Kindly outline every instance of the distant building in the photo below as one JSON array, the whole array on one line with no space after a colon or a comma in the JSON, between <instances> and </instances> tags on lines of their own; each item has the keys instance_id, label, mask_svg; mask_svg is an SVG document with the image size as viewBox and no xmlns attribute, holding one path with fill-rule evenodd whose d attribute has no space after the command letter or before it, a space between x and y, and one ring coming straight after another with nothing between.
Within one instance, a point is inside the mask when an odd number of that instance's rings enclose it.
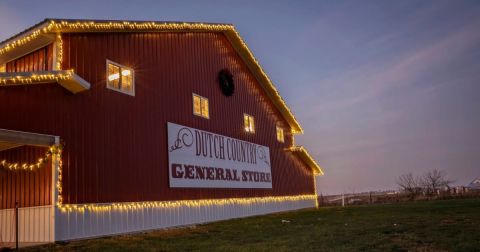
<instances>
[{"instance_id":1,"label":"distant building","mask_svg":"<svg viewBox=\"0 0 480 252\"><path fill-rule=\"evenodd\" d=\"M480 178L477 178L474 180L469 184L468 185L467 187L471 190L480 190Z\"/></svg>"}]
</instances>

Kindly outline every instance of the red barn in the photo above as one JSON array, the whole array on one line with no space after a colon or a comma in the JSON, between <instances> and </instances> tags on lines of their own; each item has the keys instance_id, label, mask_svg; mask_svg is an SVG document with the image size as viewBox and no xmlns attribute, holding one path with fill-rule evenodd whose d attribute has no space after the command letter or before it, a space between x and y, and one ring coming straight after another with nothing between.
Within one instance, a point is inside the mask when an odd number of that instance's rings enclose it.
<instances>
[{"instance_id":1,"label":"red barn","mask_svg":"<svg viewBox=\"0 0 480 252\"><path fill-rule=\"evenodd\" d=\"M182 23L132 21L55 20L48 19L0 43L0 242L15 241L14 208L19 205L19 241L24 242L44 242L75 239L220 220L316 206L315 175L323 173L304 148L295 145L294 136L303 132L301 127L234 27L228 24Z\"/></svg>"}]
</instances>

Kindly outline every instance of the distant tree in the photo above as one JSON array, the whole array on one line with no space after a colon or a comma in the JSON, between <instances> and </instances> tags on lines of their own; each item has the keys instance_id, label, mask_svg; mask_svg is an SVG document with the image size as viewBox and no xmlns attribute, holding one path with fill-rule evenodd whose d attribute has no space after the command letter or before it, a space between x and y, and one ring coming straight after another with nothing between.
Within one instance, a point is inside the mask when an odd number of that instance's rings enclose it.
<instances>
[{"instance_id":1,"label":"distant tree","mask_svg":"<svg viewBox=\"0 0 480 252\"><path fill-rule=\"evenodd\" d=\"M428 171L423 175L422 180L422 184L427 194L434 194L439 190L446 187L449 188L452 181L447 179L446 172L435 169L433 169Z\"/></svg>"},{"instance_id":2,"label":"distant tree","mask_svg":"<svg viewBox=\"0 0 480 252\"><path fill-rule=\"evenodd\" d=\"M402 191L406 193L410 198L412 200L419 194L422 192L422 185L421 180L419 177L415 177L412 173L408 173L402 175L398 178L397 183L401 190Z\"/></svg>"}]
</instances>

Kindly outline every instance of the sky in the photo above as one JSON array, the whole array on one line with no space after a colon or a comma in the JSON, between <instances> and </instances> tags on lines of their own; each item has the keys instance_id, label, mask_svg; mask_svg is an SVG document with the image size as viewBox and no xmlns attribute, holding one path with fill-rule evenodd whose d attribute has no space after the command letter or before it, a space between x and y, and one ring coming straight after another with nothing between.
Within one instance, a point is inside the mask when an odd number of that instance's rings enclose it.
<instances>
[{"instance_id":1,"label":"sky","mask_svg":"<svg viewBox=\"0 0 480 252\"><path fill-rule=\"evenodd\" d=\"M322 194L331 194L396 189L396 180L400 175L411 172L418 176L433 168L445 171L455 185L465 185L480 175L480 1L443 0L368 1L153 1L49 1L0 0L0 41L5 39L47 18L111 19L209 22L234 24L305 130L304 135L295 136L296 144L304 145L324 170L325 175L317 178L317 190Z\"/></svg>"}]
</instances>

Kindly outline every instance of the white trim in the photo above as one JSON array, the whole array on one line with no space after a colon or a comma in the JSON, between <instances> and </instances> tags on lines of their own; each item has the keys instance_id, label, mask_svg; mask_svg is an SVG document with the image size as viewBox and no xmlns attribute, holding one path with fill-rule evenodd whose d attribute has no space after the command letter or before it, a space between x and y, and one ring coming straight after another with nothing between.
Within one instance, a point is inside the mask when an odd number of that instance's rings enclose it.
<instances>
[{"instance_id":1,"label":"white trim","mask_svg":"<svg viewBox=\"0 0 480 252\"><path fill-rule=\"evenodd\" d=\"M106 84L107 89L113 90L118 92L132 96L135 96L135 72L133 68L131 67L125 66L123 65L108 59L106 59L106 70L105 74ZM132 73L132 90L131 92L120 89L114 88L109 86L108 73L108 65L111 64L117 66L121 69L123 68L126 69L130 70ZM120 77L120 83L121 81L121 75Z\"/></svg>"},{"instance_id":2,"label":"white trim","mask_svg":"<svg viewBox=\"0 0 480 252\"><path fill-rule=\"evenodd\" d=\"M52 58L52 70L55 71L59 70L61 69L57 69L58 55L57 50L58 52L58 41L55 39L53 43ZM46 54L47 59L46 59L48 62L48 57Z\"/></svg>"},{"instance_id":3,"label":"white trim","mask_svg":"<svg viewBox=\"0 0 480 252\"><path fill-rule=\"evenodd\" d=\"M317 200L312 198L295 200L254 202L248 204L234 203L191 206L179 204L175 206L166 207L162 206L150 206L130 208L125 209L110 207L113 203L97 204L107 208L103 210L88 208L80 210L75 210L75 206L82 209L83 205L69 205L73 210L62 210L56 207L56 232L55 237L57 241L80 239L105 236L109 235L139 232L148 230L152 230L178 226L190 225L243 217L268 214L276 212L280 212L289 211L306 208L315 208Z\"/></svg>"},{"instance_id":4,"label":"white trim","mask_svg":"<svg viewBox=\"0 0 480 252\"><path fill-rule=\"evenodd\" d=\"M46 46L55 41L55 35L53 34L43 33L33 40L28 43L17 46L11 50L0 55L0 63L5 63L20 58L33 52L41 48ZM34 30L30 30L17 37L17 35L0 44L0 48L3 48L14 41L20 40L31 35ZM46 28L50 23L45 23L35 28L36 31Z\"/></svg>"},{"instance_id":5,"label":"white trim","mask_svg":"<svg viewBox=\"0 0 480 252\"><path fill-rule=\"evenodd\" d=\"M53 205L19 208L19 242L33 242L46 243L55 241L54 232L55 223L54 218L50 218L54 215L54 206ZM0 248L3 247L1 243L11 243L15 242L15 208L10 209L0 209Z\"/></svg>"},{"instance_id":6,"label":"white trim","mask_svg":"<svg viewBox=\"0 0 480 252\"><path fill-rule=\"evenodd\" d=\"M68 70L58 70L54 71L45 71L23 72L16 72L0 73L0 87L3 86L27 85L36 84L42 84L56 82L63 87L73 93L83 92L89 89L91 85L85 80L76 74L72 71Z\"/></svg>"},{"instance_id":7,"label":"white trim","mask_svg":"<svg viewBox=\"0 0 480 252\"><path fill-rule=\"evenodd\" d=\"M0 128L0 141L11 143L17 143L23 145L31 145L49 147L55 143L55 136L51 135L34 133L28 132L3 129Z\"/></svg>"}]
</instances>

